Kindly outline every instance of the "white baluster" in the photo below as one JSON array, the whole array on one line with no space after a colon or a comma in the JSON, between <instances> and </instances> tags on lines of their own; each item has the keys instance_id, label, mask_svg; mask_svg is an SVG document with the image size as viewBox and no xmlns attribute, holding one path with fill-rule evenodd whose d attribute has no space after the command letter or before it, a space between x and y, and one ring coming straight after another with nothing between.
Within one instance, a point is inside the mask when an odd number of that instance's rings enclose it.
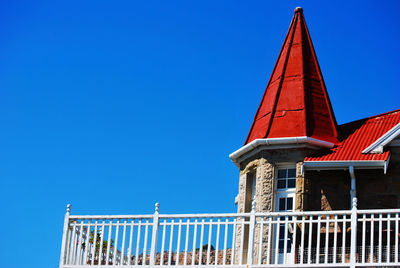
<instances>
[{"instance_id":1,"label":"white baluster","mask_svg":"<svg viewBox=\"0 0 400 268\"><path fill-rule=\"evenodd\" d=\"M160 265L165 265L164 260L165 245L165 241L167 225L167 221L168 220L164 219L163 224L164 225L163 228L162 240L161 251Z\"/></svg>"},{"instance_id":2,"label":"white baluster","mask_svg":"<svg viewBox=\"0 0 400 268\"><path fill-rule=\"evenodd\" d=\"M222 265L225 265L226 263L227 248L228 234L228 226L229 228L228 224L229 220L230 219L226 218L225 223L225 227L224 232L225 230L224 237L224 245L223 258Z\"/></svg>"},{"instance_id":3,"label":"white baluster","mask_svg":"<svg viewBox=\"0 0 400 268\"><path fill-rule=\"evenodd\" d=\"M239 264L240 265L244 264L243 263L244 245L244 236L245 228L244 228L245 226L244 221L245 223L245 219L246 218L242 217L241 226L241 232L240 247Z\"/></svg>"},{"instance_id":4,"label":"white baluster","mask_svg":"<svg viewBox=\"0 0 400 268\"><path fill-rule=\"evenodd\" d=\"M148 234L149 225L149 221L148 218L145 222L145 232L144 237L143 254L142 252L143 257L143 261L142 265L146 265L147 253Z\"/></svg>"},{"instance_id":5,"label":"white baluster","mask_svg":"<svg viewBox=\"0 0 400 268\"><path fill-rule=\"evenodd\" d=\"M180 250L181 238L182 221L182 219L179 219L178 224L178 231L177 246L176 261L176 265L179 265Z\"/></svg>"},{"instance_id":6,"label":"white baluster","mask_svg":"<svg viewBox=\"0 0 400 268\"><path fill-rule=\"evenodd\" d=\"M320 253L320 240L321 232L320 234L321 224L321 215L318 215L317 222L317 238L316 255L316 261L317 265L319 263Z\"/></svg>"},{"instance_id":7,"label":"white baluster","mask_svg":"<svg viewBox=\"0 0 400 268\"><path fill-rule=\"evenodd\" d=\"M353 203L351 215L351 231L350 258L350 267L355 267L356 263L356 253L357 247L356 249L357 243L357 197L353 198Z\"/></svg>"},{"instance_id":8,"label":"white baluster","mask_svg":"<svg viewBox=\"0 0 400 268\"><path fill-rule=\"evenodd\" d=\"M311 258L312 242L312 225L313 217L311 214L309 221L309 229L308 246L308 262L306 263L311 264Z\"/></svg>"},{"instance_id":9,"label":"white baluster","mask_svg":"<svg viewBox=\"0 0 400 268\"><path fill-rule=\"evenodd\" d=\"M281 217L277 216L276 229L275 227L276 232L275 243L275 259L274 264L278 264L279 263L278 259L279 255L279 240L280 224L280 218Z\"/></svg>"},{"instance_id":10,"label":"white baluster","mask_svg":"<svg viewBox=\"0 0 400 268\"><path fill-rule=\"evenodd\" d=\"M272 245L271 246L272 240L272 234L273 232L272 227L273 229L272 220L272 216L268 216L268 233L267 250L267 264L270 264L271 256L270 256Z\"/></svg>"},{"instance_id":11,"label":"white baluster","mask_svg":"<svg viewBox=\"0 0 400 268\"><path fill-rule=\"evenodd\" d=\"M130 235L129 239L128 254L128 263L126 264L131 265L132 248L133 240L134 224L134 220L131 220L130 227Z\"/></svg>"},{"instance_id":12,"label":"white baluster","mask_svg":"<svg viewBox=\"0 0 400 268\"><path fill-rule=\"evenodd\" d=\"M301 225L301 233L300 250L300 264L304 264L304 236L306 231L305 222L305 216L302 216Z\"/></svg>"},{"instance_id":13,"label":"white baluster","mask_svg":"<svg viewBox=\"0 0 400 268\"><path fill-rule=\"evenodd\" d=\"M196 218L194 222L194 233L193 237L192 254L192 259L191 264L194 265L195 265L196 246L197 234L198 223L198 219Z\"/></svg>"},{"instance_id":14,"label":"white baluster","mask_svg":"<svg viewBox=\"0 0 400 268\"><path fill-rule=\"evenodd\" d=\"M233 220L232 227L233 227L232 238L232 244L231 261L231 265L234 265L235 263L236 240L236 234L237 224L237 220L236 216Z\"/></svg>"},{"instance_id":15,"label":"white baluster","mask_svg":"<svg viewBox=\"0 0 400 268\"><path fill-rule=\"evenodd\" d=\"M112 244L111 242L113 225L112 224L113 220L111 218L109 221L108 235L107 246L106 258L105 256L106 261L106 265L108 265L110 261L110 254L111 244Z\"/></svg>"},{"instance_id":16,"label":"white baluster","mask_svg":"<svg viewBox=\"0 0 400 268\"><path fill-rule=\"evenodd\" d=\"M382 263L382 231L383 233L382 226L382 213L380 213L379 216L379 242L378 249L379 247L378 256L378 260L379 264Z\"/></svg>"},{"instance_id":17,"label":"white baluster","mask_svg":"<svg viewBox=\"0 0 400 268\"><path fill-rule=\"evenodd\" d=\"M88 224L86 231L85 248L84 259L83 264L86 265L88 264L90 252L90 236L91 222L89 219Z\"/></svg>"},{"instance_id":18,"label":"white baluster","mask_svg":"<svg viewBox=\"0 0 400 268\"><path fill-rule=\"evenodd\" d=\"M208 244L207 251L206 264L209 265L210 261L211 242L212 234L213 220L211 217L209 224L209 229Z\"/></svg>"},{"instance_id":19,"label":"white baluster","mask_svg":"<svg viewBox=\"0 0 400 268\"><path fill-rule=\"evenodd\" d=\"M188 246L189 240L190 223L190 219L187 219L186 226L185 243L184 260L183 265L187 265Z\"/></svg>"},{"instance_id":20,"label":"white baluster","mask_svg":"<svg viewBox=\"0 0 400 268\"><path fill-rule=\"evenodd\" d=\"M259 246L258 259L257 264L261 265L262 263L263 244L263 240L264 222L264 217L260 217L259 228Z\"/></svg>"},{"instance_id":21,"label":"white baluster","mask_svg":"<svg viewBox=\"0 0 400 268\"><path fill-rule=\"evenodd\" d=\"M67 239L69 231L69 218L71 209L71 205L69 204L68 203L66 213L64 218L64 222L62 239L61 252L60 256L60 260L59 264L60 268L62 268L63 267L65 263L66 253L66 247Z\"/></svg>"},{"instance_id":22,"label":"white baluster","mask_svg":"<svg viewBox=\"0 0 400 268\"><path fill-rule=\"evenodd\" d=\"M374 246L374 214L372 214L371 217L370 234L370 263L373 263L374 256L373 252Z\"/></svg>"},{"instance_id":23,"label":"white baluster","mask_svg":"<svg viewBox=\"0 0 400 268\"><path fill-rule=\"evenodd\" d=\"M220 225L221 223L220 218L218 218L217 225L216 243L215 254L215 265L219 264L218 263L219 244L220 232Z\"/></svg>"},{"instance_id":24,"label":"white baluster","mask_svg":"<svg viewBox=\"0 0 400 268\"><path fill-rule=\"evenodd\" d=\"M395 216L395 259L395 263L399 262L398 256L398 252L399 248L398 249L399 232L399 213L396 213Z\"/></svg>"},{"instance_id":25,"label":"white baluster","mask_svg":"<svg viewBox=\"0 0 400 268\"><path fill-rule=\"evenodd\" d=\"M98 224L98 220L95 220L95 229L93 235L93 243L91 255L91 265L94 265L95 256L96 252L97 233Z\"/></svg>"},{"instance_id":26,"label":"white baluster","mask_svg":"<svg viewBox=\"0 0 400 268\"><path fill-rule=\"evenodd\" d=\"M139 219L138 224L138 230L137 237L135 258L135 265L138 265L139 263L139 258L140 242L141 235L142 223L142 219Z\"/></svg>"},{"instance_id":27,"label":"white baluster","mask_svg":"<svg viewBox=\"0 0 400 268\"><path fill-rule=\"evenodd\" d=\"M153 216L153 220L152 239L151 243L150 260L150 266L155 266L157 247L158 234L159 224L159 203L155 203L155 212Z\"/></svg>"},{"instance_id":28,"label":"white baluster","mask_svg":"<svg viewBox=\"0 0 400 268\"><path fill-rule=\"evenodd\" d=\"M366 261L366 215L364 212L363 216L362 221L363 219L362 230L362 261L360 262L365 263Z\"/></svg>"},{"instance_id":29,"label":"white baluster","mask_svg":"<svg viewBox=\"0 0 400 268\"><path fill-rule=\"evenodd\" d=\"M387 247L386 251L387 255L386 262L389 263L390 263L390 213L388 213L387 216Z\"/></svg>"},{"instance_id":30,"label":"white baluster","mask_svg":"<svg viewBox=\"0 0 400 268\"><path fill-rule=\"evenodd\" d=\"M101 236L99 248L99 259L98 264L99 266L102 265L101 263L103 251L103 244L105 232L105 220L103 220L102 223L100 235Z\"/></svg>"},{"instance_id":31,"label":"white baluster","mask_svg":"<svg viewBox=\"0 0 400 268\"><path fill-rule=\"evenodd\" d=\"M118 219L116 223L116 228L115 241L113 255L113 265L117 265L117 261L118 247L119 234L119 230L120 220Z\"/></svg>"},{"instance_id":32,"label":"white baluster","mask_svg":"<svg viewBox=\"0 0 400 268\"><path fill-rule=\"evenodd\" d=\"M247 264L251 266L253 264L253 260L254 242L254 237L256 220L255 216L256 208L256 203L253 199L252 206L250 215L249 228L248 252L247 259Z\"/></svg>"},{"instance_id":33,"label":"white baluster","mask_svg":"<svg viewBox=\"0 0 400 268\"><path fill-rule=\"evenodd\" d=\"M346 215L344 215L342 221L343 219L342 230L342 263L344 263L346 262L345 257L346 239L346 230L347 232L346 228L347 220Z\"/></svg>"},{"instance_id":34,"label":"white baluster","mask_svg":"<svg viewBox=\"0 0 400 268\"><path fill-rule=\"evenodd\" d=\"M337 261L337 240L338 232L337 234L338 224L338 215L335 214L334 219L334 236L333 253L333 263L336 263Z\"/></svg>"},{"instance_id":35,"label":"white baluster","mask_svg":"<svg viewBox=\"0 0 400 268\"><path fill-rule=\"evenodd\" d=\"M204 223L205 219L203 218L201 221L201 227L200 242L199 259L199 265L203 264L202 263L202 257L203 249L204 233Z\"/></svg>"},{"instance_id":36,"label":"white baluster","mask_svg":"<svg viewBox=\"0 0 400 268\"><path fill-rule=\"evenodd\" d=\"M297 234L297 216L293 216L293 232L292 245L292 249L291 249L296 255L296 250L297 242L296 244ZM295 258L296 260L296 257Z\"/></svg>"},{"instance_id":37,"label":"white baluster","mask_svg":"<svg viewBox=\"0 0 400 268\"><path fill-rule=\"evenodd\" d=\"M327 215L326 218L326 225L325 242L325 258L324 263L327 264L328 264L328 259L329 239L329 215Z\"/></svg>"},{"instance_id":38,"label":"white baluster","mask_svg":"<svg viewBox=\"0 0 400 268\"><path fill-rule=\"evenodd\" d=\"M171 260L173 252L173 247L172 249L173 244L173 240L174 226L174 219L172 219L171 224L170 234L169 249L168 262L168 266L172 265L171 264Z\"/></svg>"},{"instance_id":39,"label":"white baluster","mask_svg":"<svg viewBox=\"0 0 400 268\"><path fill-rule=\"evenodd\" d=\"M125 248L126 233L127 225L127 220L124 220L123 227L122 243L121 250L121 258L120 265L123 265L124 264Z\"/></svg>"}]
</instances>

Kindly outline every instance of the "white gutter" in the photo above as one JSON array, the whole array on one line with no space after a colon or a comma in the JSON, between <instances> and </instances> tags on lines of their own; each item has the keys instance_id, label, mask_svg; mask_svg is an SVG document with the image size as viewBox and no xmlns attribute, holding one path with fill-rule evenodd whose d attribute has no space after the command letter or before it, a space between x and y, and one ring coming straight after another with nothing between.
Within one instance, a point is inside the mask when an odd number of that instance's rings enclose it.
<instances>
[{"instance_id":1,"label":"white gutter","mask_svg":"<svg viewBox=\"0 0 400 268\"><path fill-rule=\"evenodd\" d=\"M331 148L335 145L332 143L320 140L305 136L301 136L299 137L274 138L261 139L257 139L242 147L236 151L230 154L229 156L233 162L238 163L237 161L240 157L254 149L260 146L273 146L275 147L270 149L279 149L279 146L285 146L285 148L288 148L287 145L292 145L303 144L310 145L327 148Z\"/></svg>"},{"instance_id":2,"label":"white gutter","mask_svg":"<svg viewBox=\"0 0 400 268\"><path fill-rule=\"evenodd\" d=\"M343 169L348 169L353 166L353 169L368 169L383 168L384 170L385 175L389 161L389 159L387 160L382 160L360 161L345 161L347 160L341 161L305 161L304 163L304 167L309 170L322 170Z\"/></svg>"},{"instance_id":3,"label":"white gutter","mask_svg":"<svg viewBox=\"0 0 400 268\"><path fill-rule=\"evenodd\" d=\"M353 166L349 166L349 171L351 179L351 183L350 198L350 207L352 207L353 200L356 196L356 179L355 175L354 168Z\"/></svg>"}]
</instances>

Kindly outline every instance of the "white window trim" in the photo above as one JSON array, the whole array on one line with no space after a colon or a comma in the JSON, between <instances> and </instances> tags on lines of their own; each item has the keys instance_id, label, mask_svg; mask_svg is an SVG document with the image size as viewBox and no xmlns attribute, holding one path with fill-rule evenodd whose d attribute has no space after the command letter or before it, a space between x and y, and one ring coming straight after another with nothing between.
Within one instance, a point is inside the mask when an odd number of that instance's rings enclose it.
<instances>
[{"instance_id":1,"label":"white window trim","mask_svg":"<svg viewBox=\"0 0 400 268\"><path fill-rule=\"evenodd\" d=\"M278 170L280 169L284 169L293 168L296 170L296 174L297 174L297 170L296 163L279 163L281 164L277 164L275 168L274 185L274 192L276 193L280 192L278 193L288 192L286 193L296 192L296 186L293 188L285 188L285 190L279 189L277 188L278 174Z\"/></svg>"},{"instance_id":2,"label":"white window trim","mask_svg":"<svg viewBox=\"0 0 400 268\"><path fill-rule=\"evenodd\" d=\"M281 189L277 189L278 174L278 170L280 169L287 168L292 168L296 169L296 176L297 174L297 168L296 163L292 162L283 162L285 163L280 163L275 165L274 172L274 181L273 179L274 184L273 189L274 187L273 200L273 210L276 211L277 201L277 195L285 193L286 194L294 194L295 196L296 191L296 187L283 190ZM296 199L294 195L293 208L294 211L296 204Z\"/></svg>"}]
</instances>

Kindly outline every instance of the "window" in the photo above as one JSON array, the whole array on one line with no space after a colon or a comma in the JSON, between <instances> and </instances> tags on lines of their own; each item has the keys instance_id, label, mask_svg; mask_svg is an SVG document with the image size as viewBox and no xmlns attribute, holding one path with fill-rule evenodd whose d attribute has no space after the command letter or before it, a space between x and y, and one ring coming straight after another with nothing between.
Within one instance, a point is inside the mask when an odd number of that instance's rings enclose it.
<instances>
[{"instance_id":1,"label":"window","mask_svg":"<svg viewBox=\"0 0 400 268\"><path fill-rule=\"evenodd\" d=\"M274 199L275 207L275 211L293 211L294 205L294 200L296 188L296 168L293 166L287 166L283 167L279 167L277 171L275 189L275 201Z\"/></svg>"},{"instance_id":2,"label":"window","mask_svg":"<svg viewBox=\"0 0 400 268\"><path fill-rule=\"evenodd\" d=\"M277 184L277 190L284 189L296 188L296 169L294 168L280 168L278 169Z\"/></svg>"},{"instance_id":3,"label":"window","mask_svg":"<svg viewBox=\"0 0 400 268\"><path fill-rule=\"evenodd\" d=\"M294 210L295 197L296 179L296 166L282 166L277 169L275 192L275 211L282 212L289 212ZM280 224L274 227L275 236L274 241L278 242L278 263L283 264L283 261L285 258L287 263L291 263L294 259L294 247L292 247L293 242L292 237L289 229L285 235L285 224ZM285 242L286 240L286 253L284 248ZM284 222L285 217L279 218Z\"/></svg>"},{"instance_id":4,"label":"window","mask_svg":"<svg viewBox=\"0 0 400 268\"><path fill-rule=\"evenodd\" d=\"M293 209L293 197L282 197L280 198L279 199L278 210L281 211L292 211Z\"/></svg>"},{"instance_id":5,"label":"window","mask_svg":"<svg viewBox=\"0 0 400 268\"><path fill-rule=\"evenodd\" d=\"M245 212L249 212L251 211L252 203L255 199L256 195L256 171L249 173L246 176L245 204Z\"/></svg>"},{"instance_id":6,"label":"window","mask_svg":"<svg viewBox=\"0 0 400 268\"><path fill-rule=\"evenodd\" d=\"M256 189L256 176L257 175L253 174L252 179L252 184L251 201L252 203L255 199Z\"/></svg>"}]
</instances>

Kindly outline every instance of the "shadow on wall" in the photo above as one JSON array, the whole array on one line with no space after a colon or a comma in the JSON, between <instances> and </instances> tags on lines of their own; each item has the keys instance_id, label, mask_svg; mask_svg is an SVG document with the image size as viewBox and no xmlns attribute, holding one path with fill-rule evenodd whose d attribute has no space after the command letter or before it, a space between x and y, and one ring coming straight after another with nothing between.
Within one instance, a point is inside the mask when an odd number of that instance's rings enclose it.
<instances>
[{"instance_id":1,"label":"shadow on wall","mask_svg":"<svg viewBox=\"0 0 400 268\"><path fill-rule=\"evenodd\" d=\"M307 179L310 180L311 187L310 192L308 203L306 210L312 211L327 210L346 210L350 208L350 176L348 171L307 171L306 176Z\"/></svg>"}]
</instances>

